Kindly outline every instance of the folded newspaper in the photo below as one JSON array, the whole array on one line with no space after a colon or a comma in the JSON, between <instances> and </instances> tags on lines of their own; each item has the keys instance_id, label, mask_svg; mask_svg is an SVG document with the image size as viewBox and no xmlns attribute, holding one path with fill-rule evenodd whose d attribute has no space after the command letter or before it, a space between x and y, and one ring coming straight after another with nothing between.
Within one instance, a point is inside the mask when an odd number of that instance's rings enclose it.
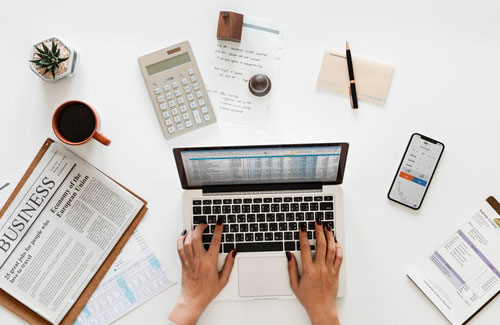
<instances>
[{"instance_id":1,"label":"folded newspaper","mask_svg":"<svg viewBox=\"0 0 500 325\"><path fill-rule=\"evenodd\" d=\"M144 203L94 167L58 143L52 143L16 197L0 220L0 288L5 291L51 323L56 324L62 320L140 210Z\"/></svg>"}]
</instances>

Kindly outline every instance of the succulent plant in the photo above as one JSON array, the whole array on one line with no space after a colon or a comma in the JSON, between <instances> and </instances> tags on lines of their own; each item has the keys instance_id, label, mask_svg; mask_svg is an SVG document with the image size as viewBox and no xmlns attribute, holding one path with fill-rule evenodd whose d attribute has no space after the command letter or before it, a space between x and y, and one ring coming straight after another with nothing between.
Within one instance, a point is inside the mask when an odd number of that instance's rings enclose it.
<instances>
[{"instance_id":1,"label":"succulent plant","mask_svg":"<svg viewBox=\"0 0 500 325\"><path fill-rule=\"evenodd\" d=\"M35 53L38 57L38 59L29 60L30 62L35 64L38 68L45 69L44 74L50 71L54 80L56 76L56 71L59 67L59 64L69 59L69 56L65 58L59 57L60 53L60 50L56 44L54 39L52 39L51 48L50 50L42 41L42 48L40 48L36 45L34 46L36 50Z\"/></svg>"}]
</instances>

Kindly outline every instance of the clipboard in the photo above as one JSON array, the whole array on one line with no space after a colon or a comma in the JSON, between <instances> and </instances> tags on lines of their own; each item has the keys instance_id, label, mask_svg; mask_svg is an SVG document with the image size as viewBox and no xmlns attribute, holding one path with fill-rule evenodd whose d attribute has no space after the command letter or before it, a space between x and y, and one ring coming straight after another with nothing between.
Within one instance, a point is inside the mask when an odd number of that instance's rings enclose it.
<instances>
[{"instance_id":1,"label":"clipboard","mask_svg":"<svg viewBox=\"0 0 500 325\"><path fill-rule=\"evenodd\" d=\"M60 324L72 325L101 281L144 216L147 210L147 202L143 199L111 178L112 180L144 203L144 205L130 224L102 264L63 319ZM52 324L42 317L0 288L0 304L22 318L26 321L32 324L38 324L48 325ZM0 211L0 217L1 219L10 205L16 197L50 146L54 141L48 138L41 148L9 198L6 203Z\"/></svg>"}]
</instances>

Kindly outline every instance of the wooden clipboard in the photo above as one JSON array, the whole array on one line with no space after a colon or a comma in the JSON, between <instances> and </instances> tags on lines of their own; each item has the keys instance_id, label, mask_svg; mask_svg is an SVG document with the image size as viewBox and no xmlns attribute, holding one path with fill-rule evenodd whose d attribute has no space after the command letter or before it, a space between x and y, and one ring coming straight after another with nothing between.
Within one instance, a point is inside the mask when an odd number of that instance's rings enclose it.
<instances>
[{"instance_id":1,"label":"wooden clipboard","mask_svg":"<svg viewBox=\"0 0 500 325\"><path fill-rule=\"evenodd\" d=\"M144 205L124 233L88 284L79 297L62 320L60 324L72 325L101 281L144 216L147 210L147 202L134 193L115 181L115 182L144 203ZM46 320L35 312L7 293L0 288L0 305L2 305L28 322L32 324L52 324ZM50 146L54 141L49 138L45 142L12 193L4 206L0 211L0 218L3 216L10 205L16 197Z\"/></svg>"}]
</instances>

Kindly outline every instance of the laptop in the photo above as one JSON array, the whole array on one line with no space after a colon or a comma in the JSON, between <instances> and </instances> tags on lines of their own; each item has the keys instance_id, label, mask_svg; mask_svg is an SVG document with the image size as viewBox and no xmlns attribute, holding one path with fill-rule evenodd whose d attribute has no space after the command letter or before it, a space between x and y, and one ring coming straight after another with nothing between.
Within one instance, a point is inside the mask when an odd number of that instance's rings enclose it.
<instances>
[{"instance_id":1,"label":"laptop","mask_svg":"<svg viewBox=\"0 0 500 325\"><path fill-rule=\"evenodd\" d=\"M227 254L234 248L238 249L235 264L228 284L215 300L222 301L265 299L295 299L290 286L285 252L289 251L295 255L301 272L299 229L303 222L307 227L309 240L314 255L315 247L314 219L319 216L324 223L329 223L340 243L344 246L343 211L342 184L349 143L318 143L312 144L259 145L253 146L174 148L174 154L183 191L183 222L185 229L194 229L198 224L207 222L208 226L202 237L204 247L208 249L218 218L222 218L224 226L218 264L220 270ZM345 294L345 271L343 265L341 269L338 297Z\"/></svg>"}]
</instances>

